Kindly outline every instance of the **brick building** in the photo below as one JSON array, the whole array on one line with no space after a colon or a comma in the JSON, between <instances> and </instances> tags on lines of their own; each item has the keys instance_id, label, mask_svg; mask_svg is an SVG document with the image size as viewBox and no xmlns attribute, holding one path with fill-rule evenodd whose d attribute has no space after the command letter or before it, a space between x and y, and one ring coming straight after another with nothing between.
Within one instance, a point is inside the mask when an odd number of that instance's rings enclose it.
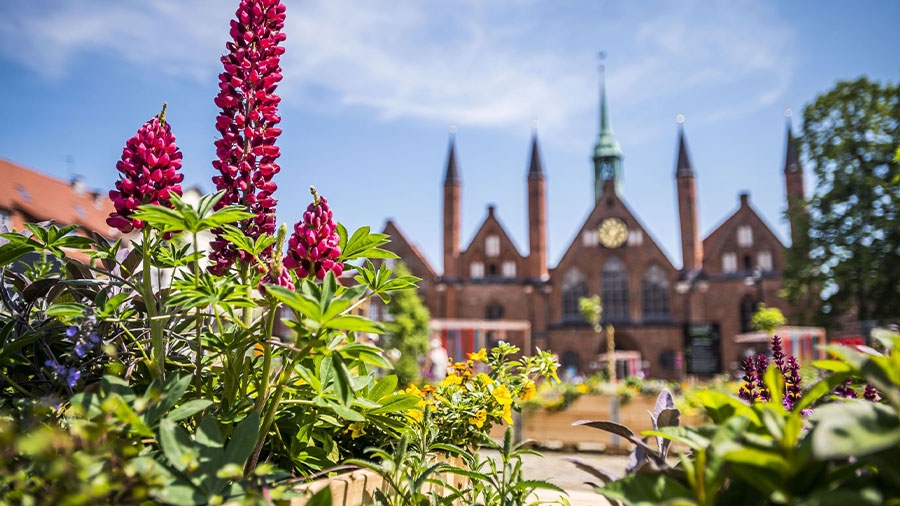
<instances>
[{"instance_id":1,"label":"brick building","mask_svg":"<svg viewBox=\"0 0 900 506\"><path fill-rule=\"evenodd\" d=\"M598 366L597 355L605 350L605 342L586 324L578 309L578 298L598 293L603 300L603 323L614 325L616 349L639 352L651 377L676 378L685 372L696 374L734 373L744 350L733 338L749 329L750 316L760 302L792 313L779 295L786 248L751 205L748 193L739 194L736 210L705 238L699 237L697 188L684 130L680 125L674 179L677 195L683 265L677 268L650 235L622 193L622 152L612 130L607 109L605 90L601 83L599 134L593 151L595 202L591 212L555 267L547 265L546 181L536 132L531 141L531 156L526 179L529 253L520 253L499 221L492 205L469 245L460 245L461 199L462 185L452 135L443 184L443 271L439 274L391 219L384 230L393 237L389 248L399 255L414 275L421 277L420 291L434 318L465 320L523 320L531 323L531 345L557 353L564 368L585 373ZM788 123L784 175L790 208L803 198L803 174Z\"/></svg>"}]
</instances>

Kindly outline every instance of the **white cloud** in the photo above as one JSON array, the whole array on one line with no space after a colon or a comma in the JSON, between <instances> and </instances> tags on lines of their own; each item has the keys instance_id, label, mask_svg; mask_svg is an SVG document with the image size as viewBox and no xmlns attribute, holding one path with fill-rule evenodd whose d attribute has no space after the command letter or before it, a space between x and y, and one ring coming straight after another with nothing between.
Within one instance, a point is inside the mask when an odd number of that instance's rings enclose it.
<instances>
[{"instance_id":1,"label":"white cloud","mask_svg":"<svg viewBox=\"0 0 900 506\"><path fill-rule=\"evenodd\" d=\"M556 33L564 42L553 43L544 30L565 30L571 18L596 16L596 29L610 46L609 92L619 108L646 104L686 92L723 90L745 81L765 82L748 96L733 96L736 103L714 104L700 116L712 121L746 113L779 98L789 81L791 31L766 5L756 2L687 2L628 5L610 22L580 3L553 12L558 20L541 20L540 3L512 1L452 3L410 0L375 2L344 0L307 0L288 3L287 50L283 63L285 79L280 91L288 103L327 107L339 105L369 108L383 119L408 118L464 125L514 127L519 131L534 118L563 137L572 124L596 114L596 80L591 56L598 42L593 30L580 34ZM137 2L59 0L53 7L16 3L0 8L0 53L53 79L77 71L78 61L93 54L113 55L143 72L163 72L196 80L211 79L219 70L218 56L223 52L228 23L237 3L218 0L164 0ZM330 99L322 104L321 93Z\"/></svg>"}]
</instances>

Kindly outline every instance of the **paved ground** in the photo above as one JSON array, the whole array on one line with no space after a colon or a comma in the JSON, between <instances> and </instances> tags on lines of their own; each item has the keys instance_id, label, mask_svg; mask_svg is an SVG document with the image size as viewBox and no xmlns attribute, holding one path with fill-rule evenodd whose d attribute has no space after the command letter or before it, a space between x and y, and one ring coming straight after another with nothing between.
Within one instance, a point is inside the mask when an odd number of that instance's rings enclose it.
<instances>
[{"instance_id":1,"label":"paved ground","mask_svg":"<svg viewBox=\"0 0 900 506\"><path fill-rule=\"evenodd\" d=\"M627 457L606 455L597 453L579 452L570 453L566 452L542 451L543 457L527 456L523 459L523 471L526 479L539 479L548 481L568 491L568 499L572 506L600 506L609 504L603 497L595 493L591 487L585 484L586 481L597 481L592 476L578 469L565 458L576 458L582 461L620 476L624 474ZM549 501L548 504L560 504L558 493L543 491L538 495L541 500ZM481 454L489 454L492 452L481 450Z\"/></svg>"}]
</instances>

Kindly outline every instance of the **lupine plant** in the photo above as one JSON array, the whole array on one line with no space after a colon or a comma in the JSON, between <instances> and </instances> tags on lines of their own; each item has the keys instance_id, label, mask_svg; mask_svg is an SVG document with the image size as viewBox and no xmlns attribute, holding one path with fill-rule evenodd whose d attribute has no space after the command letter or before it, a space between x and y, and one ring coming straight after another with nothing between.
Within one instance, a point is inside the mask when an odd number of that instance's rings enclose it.
<instances>
[{"instance_id":1,"label":"lupine plant","mask_svg":"<svg viewBox=\"0 0 900 506\"><path fill-rule=\"evenodd\" d=\"M389 238L362 228L351 234L338 222L324 197L313 189L310 206L288 235L286 227L275 233L278 101L275 88L279 80L285 10L280 0L242 0L233 19L216 103L219 107L216 190L192 206L181 199L182 158L164 108L127 141L118 167L120 177L110 195L115 209L108 223L129 235L113 243L98 235L80 237L73 226L28 224L25 233L4 233L0 253L0 403L15 434L26 433L37 423L49 424L76 438L75 427L93 426L99 434L140 450L140 459L129 460L127 475L148 486L142 493L157 500L182 504L203 504L274 495L272 485L285 477L304 475L328 468L370 446L387 444L399 437L420 397L396 392L397 378L388 373L390 365L379 349L358 337L383 331L380 325L357 314L371 296L388 300L392 292L415 288L413 276L394 277L385 264L376 269L368 259L395 257L382 248ZM0 494L40 489L39 476L28 478L27 469L36 469L41 455L2 449L15 479L0 482ZM18 262L35 253L60 268L21 268ZM92 491L81 502L114 500L116 484ZM108 467L93 466L94 477L126 483ZM201 234L215 233L210 252L201 249ZM290 331L276 336L274 323L283 318Z\"/></svg>"}]
</instances>

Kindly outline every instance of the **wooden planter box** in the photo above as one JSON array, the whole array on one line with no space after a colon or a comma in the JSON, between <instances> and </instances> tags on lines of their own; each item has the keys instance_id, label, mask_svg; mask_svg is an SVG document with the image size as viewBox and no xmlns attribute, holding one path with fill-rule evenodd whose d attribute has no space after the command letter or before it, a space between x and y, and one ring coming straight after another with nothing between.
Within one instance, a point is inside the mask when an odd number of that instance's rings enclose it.
<instances>
[{"instance_id":1,"label":"wooden planter box","mask_svg":"<svg viewBox=\"0 0 900 506\"><path fill-rule=\"evenodd\" d=\"M522 439L534 439L539 444L544 446L583 449L605 449L613 451L631 449L631 444L623 441L618 437L604 431L584 426L571 426L575 422L583 420L596 421L613 421L628 427L636 433L653 428L649 413L655 408L656 396L635 396L624 402L616 397L588 394L578 398L565 410L555 412L542 410L523 412ZM701 420L694 417L687 418L682 415L682 424L696 425Z\"/></svg>"},{"instance_id":2,"label":"wooden planter box","mask_svg":"<svg viewBox=\"0 0 900 506\"><path fill-rule=\"evenodd\" d=\"M369 469L361 469L330 478L317 480L297 488L297 492L307 492L309 496L295 498L283 502L280 506L305 506L312 495L327 487L331 489L333 506L364 506L374 504L375 490L383 490L387 485L381 476ZM465 487L468 482L468 478L448 473L442 475L442 481L451 483L454 487L459 488ZM438 458L458 467L462 467L462 460L458 458Z\"/></svg>"}]
</instances>

